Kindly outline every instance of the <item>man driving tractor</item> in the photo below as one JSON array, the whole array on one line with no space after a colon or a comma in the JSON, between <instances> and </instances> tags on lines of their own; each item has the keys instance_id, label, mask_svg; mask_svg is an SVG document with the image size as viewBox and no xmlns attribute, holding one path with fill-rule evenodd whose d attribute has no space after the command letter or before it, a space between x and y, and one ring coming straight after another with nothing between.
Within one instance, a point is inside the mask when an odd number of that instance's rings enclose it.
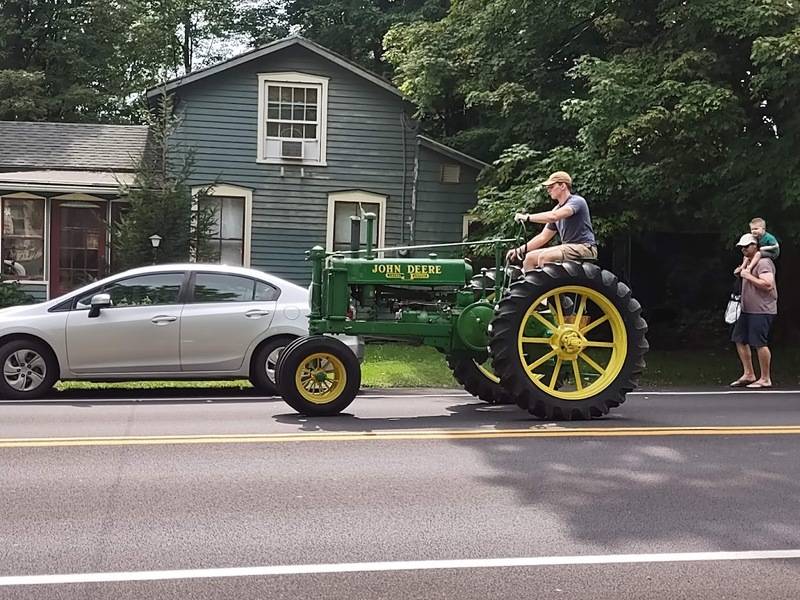
<instances>
[{"instance_id":1,"label":"man driving tractor","mask_svg":"<svg viewBox=\"0 0 800 600\"><path fill-rule=\"evenodd\" d=\"M588 205L583 197L572 192L572 178L567 172L557 171L552 174L541 185L546 188L549 195L558 205L552 210L538 213L515 213L515 221L525 223L538 223L546 225L541 231L522 246L509 250L506 256L508 262L521 259L523 270L529 271L548 263L585 258L593 259L597 257L597 248ZM547 247L557 232L559 236L561 244Z\"/></svg>"}]
</instances>

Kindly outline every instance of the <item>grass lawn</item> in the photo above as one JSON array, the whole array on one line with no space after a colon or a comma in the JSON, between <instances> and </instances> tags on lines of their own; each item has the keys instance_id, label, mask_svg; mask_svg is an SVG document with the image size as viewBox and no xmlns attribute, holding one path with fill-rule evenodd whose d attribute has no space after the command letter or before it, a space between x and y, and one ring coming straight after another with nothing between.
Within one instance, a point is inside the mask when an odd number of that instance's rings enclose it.
<instances>
[{"instance_id":1,"label":"grass lawn","mask_svg":"<svg viewBox=\"0 0 800 600\"><path fill-rule=\"evenodd\" d=\"M646 356L647 367L640 382L642 386L689 386L702 385L725 386L741 375L741 367L735 349L732 345L717 350L653 351ZM776 386L791 387L800 385L800 348L773 348L772 375L773 382ZM757 361L754 355L754 363L758 372Z\"/></svg>"},{"instance_id":2,"label":"grass lawn","mask_svg":"<svg viewBox=\"0 0 800 600\"><path fill-rule=\"evenodd\" d=\"M397 344L369 344L366 350L366 356L362 369L362 386L367 387L401 388L406 387L459 387L450 372L442 355L432 348ZM725 386L740 375L740 369L733 345L714 350L652 351L647 355L647 366L640 384L645 387L678 386ZM58 384L58 389L92 389L115 388L135 389L162 388L225 388L244 389L252 387L247 380L190 382L182 381L161 381L106 383L67 382ZM789 387L800 385L800 348L785 348L773 349L773 380L776 386Z\"/></svg>"},{"instance_id":3,"label":"grass lawn","mask_svg":"<svg viewBox=\"0 0 800 600\"><path fill-rule=\"evenodd\" d=\"M443 356L431 348L388 345L367 346L367 356L362 369L364 385L372 387L459 387L451 375ZM741 370L734 346L714 350L652 351L646 355L647 366L639 385L650 387L671 386L725 386L741 374ZM796 386L800 384L800 348L778 348L773 350L773 379L776 386Z\"/></svg>"}]
</instances>

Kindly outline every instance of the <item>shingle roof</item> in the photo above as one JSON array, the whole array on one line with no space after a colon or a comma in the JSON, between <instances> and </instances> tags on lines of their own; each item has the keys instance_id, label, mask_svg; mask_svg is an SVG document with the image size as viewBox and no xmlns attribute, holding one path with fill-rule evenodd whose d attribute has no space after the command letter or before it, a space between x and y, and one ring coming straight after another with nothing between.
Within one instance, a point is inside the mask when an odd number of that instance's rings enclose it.
<instances>
[{"instance_id":1,"label":"shingle roof","mask_svg":"<svg viewBox=\"0 0 800 600\"><path fill-rule=\"evenodd\" d=\"M479 170L489 166L488 164L476 158L459 151L434 140L421 134L416 137L422 145L430 149L450 157L452 159L470 166Z\"/></svg>"},{"instance_id":2,"label":"shingle roof","mask_svg":"<svg viewBox=\"0 0 800 600\"><path fill-rule=\"evenodd\" d=\"M135 171L135 163L145 150L147 143L148 130L147 126L37 122L0 121L0 169L18 168L33 169L58 169L104 171Z\"/></svg>"},{"instance_id":3,"label":"shingle roof","mask_svg":"<svg viewBox=\"0 0 800 600\"><path fill-rule=\"evenodd\" d=\"M297 35L282 38L219 63L190 73L172 80L162 85L150 88L147 92L148 97L152 98L162 93L171 91L182 86L273 53L292 46L299 46L307 49L317 54L398 96L403 97L402 93L388 81L379 75L367 70L350 60L312 41Z\"/></svg>"}]
</instances>

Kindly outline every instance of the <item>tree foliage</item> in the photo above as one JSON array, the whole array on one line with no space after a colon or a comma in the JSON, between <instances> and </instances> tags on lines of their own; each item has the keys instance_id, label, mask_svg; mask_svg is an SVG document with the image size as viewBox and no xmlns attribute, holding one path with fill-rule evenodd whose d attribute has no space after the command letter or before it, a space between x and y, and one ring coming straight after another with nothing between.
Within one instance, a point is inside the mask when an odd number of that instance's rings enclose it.
<instances>
[{"instance_id":1,"label":"tree foliage","mask_svg":"<svg viewBox=\"0 0 800 600\"><path fill-rule=\"evenodd\" d=\"M396 68L396 80L401 90L420 107L420 114L442 134L473 154L486 158L496 158L502 150L516 143L535 142L538 148L552 147L554 141L564 138L572 129L561 119L560 102L578 90L576 83L564 76L577 57L590 52L601 53L598 33L586 26L604 10L601 2L536 0L455 0L446 18L436 23L413 23L393 27L386 36L387 58Z\"/></svg>"},{"instance_id":2,"label":"tree foliage","mask_svg":"<svg viewBox=\"0 0 800 600\"><path fill-rule=\"evenodd\" d=\"M543 208L550 204L534 185L555 168L573 172L578 189L589 198L601 236L656 228L700 231L721 230L732 237L756 213L785 227L784 236L798 232L799 154L794 150L800 127L796 110L800 81L800 6L775 0L642 1L458 0L441 22L398 25L386 35L387 56L397 68L397 83L421 108L421 116L466 151L498 162L485 174L478 213L499 228L515 210Z\"/></svg>"},{"instance_id":3,"label":"tree foliage","mask_svg":"<svg viewBox=\"0 0 800 600\"><path fill-rule=\"evenodd\" d=\"M209 241L215 222L213 211L197 209L207 191L203 190L193 198L191 189L187 183L192 173L193 153L169 141L179 124L179 118L174 114L172 97L163 95L155 108L147 112L145 118L150 129L150 142L148 150L140 160L134 183L129 189L121 189L121 195L127 197L129 207L116 225L113 237L114 243L115 268L121 270L151 263L186 262L193 258L201 262L213 262L217 259ZM157 253L153 251L150 238L153 234L162 237Z\"/></svg>"},{"instance_id":4,"label":"tree foliage","mask_svg":"<svg viewBox=\"0 0 800 600\"><path fill-rule=\"evenodd\" d=\"M158 69L151 74L151 80L166 73L179 74L189 73L199 66L204 66L229 58L232 48L245 46L253 43L263 43L285 36L288 32L281 8L283 3L279 0L256 0L251 2L224 0L131 0L136 2L138 21L134 36L133 45L140 50L144 64Z\"/></svg>"},{"instance_id":5,"label":"tree foliage","mask_svg":"<svg viewBox=\"0 0 800 600\"><path fill-rule=\"evenodd\" d=\"M0 120L20 120L35 121L43 119L47 116L48 102L44 87L44 73L36 71L32 72L20 69L2 69L0 73Z\"/></svg>"},{"instance_id":6,"label":"tree foliage","mask_svg":"<svg viewBox=\"0 0 800 600\"><path fill-rule=\"evenodd\" d=\"M136 119L136 97L149 87L240 52L250 44L261 43L286 35L288 31L280 0L119 0L111 3L100 0L4 0L0 5L0 115L1 119L105 122L125 122Z\"/></svg>"},{"instance_id":7,"label":"tree foliage","mask_svg":"<svg viewBox=\"0 0 800 600\"><path fill-rule=\"evenodd\" d=\"M0 6L0 116L5 119L46 119L58 121L96 121L113 120L122 112L131 74L126 68L126 53L132 50L126 43L133 14L128 2L110 3L99 0L5 0Z\"/></svg>"},{"instance_id":8,"label":"tree foliage","mask_svg":"<svg viewBox=\"0 0 800 600\"><path fill-rule=\"evenodd\" d=\"M290 26L296 27L301 34L379 74L390 75L392 70L383 60L383 38L390 27L398 23L438 20L445 15L449 4L449 0L330 0L322 2L318 0L286 0L286 17Z\"/></svg>"}]
</instances>

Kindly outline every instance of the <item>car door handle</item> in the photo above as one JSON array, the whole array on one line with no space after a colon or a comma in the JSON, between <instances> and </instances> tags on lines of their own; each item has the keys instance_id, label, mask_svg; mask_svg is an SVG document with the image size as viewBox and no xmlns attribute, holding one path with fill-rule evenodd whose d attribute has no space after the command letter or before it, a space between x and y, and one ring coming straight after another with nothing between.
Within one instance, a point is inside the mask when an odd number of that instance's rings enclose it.
<instances>
[{"instance_id":1,"label":"car door handle","mask_svg":"<svg viewBox=\"0 0 800 600\"><path fill-rule=\"evenodd\" d=\"M270 314L270 310L255 309L246 312L245 315L246 318L258 318L266 316Z\"/></svg>"},{"instance_id":2,"label":"car door handle","mask_svg":"<svg viewBox=\"0 0 800 600\"><path fill-rule=\"evenodd\" d=\"M168 324L177 320L176 316L160 315L152 318L151 322L159 326Z\"/></svg>"}]
</instances>

